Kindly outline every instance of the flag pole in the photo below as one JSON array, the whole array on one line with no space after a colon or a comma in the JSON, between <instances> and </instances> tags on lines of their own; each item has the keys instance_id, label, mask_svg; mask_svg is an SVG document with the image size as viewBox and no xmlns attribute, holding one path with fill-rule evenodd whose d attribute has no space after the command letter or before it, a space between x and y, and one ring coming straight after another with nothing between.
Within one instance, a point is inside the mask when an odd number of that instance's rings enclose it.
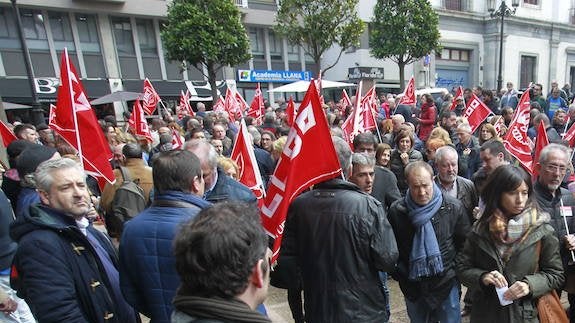
<instances>
[{"instance_id":1,"label":"flag pole","mask_svg":"<svg viewBox=\"0 0 575 323\"><path fill-rule=\"evenodd\" d=\"M70 64L67 47L65 49L66 71L67 77L68 87L70 91L72 115L73 115L74 125L76 130L75 133L77 145L77 148L82 169L85 169L81 143L80 136L80 131L77 118L76 110L74 106L74 98L72 92L72 81L70 75L71 71Z\"/></svg>"},{"instance_id":2,"label":"flag pole","mask_svg":"<svg viewBox=\"0 0 575 323\"><path fill-rule=\"evenodd\" d=\"M374 123L376 127L377 135L378 135L379 143L382 143L382 139L381 134L379 129L379 125L377 121L377 119L373 112L374 111L371 111L372 119L374 119ZM374 80L374 86L373 84L374 90L374 95L376 95L376 90L375 92L376 87L376 83ZM376 105L376 113L378 109L378 108ZM377 102L376 100L375 102Z\"/></svg>"},{"instance_id":3,"label":"flag pole","mask_svg":"<svg viewBox=\"0 0 575 323\"><path fill-rule=\"evenodd\" d=\"M568 126L570 121L570 116L568 116L567 122L566 122L563 133L561 135L562 140L564 138L567 131Z\"/></svg>"},{"instance_id":4,"label":"flag pole","mask_svg":"<svg viewBox=\"0 0 575 323\"><path fill-rule=\"evenodd\" d=\"M563 207L564 207L562 198L560 198L560 212L563 219L563 220L567 235L570 235L566 216L564 212ZM574 263L575 261L575 252L572 250L570 250L571 259Z\"/></svg>"}]
</instances>

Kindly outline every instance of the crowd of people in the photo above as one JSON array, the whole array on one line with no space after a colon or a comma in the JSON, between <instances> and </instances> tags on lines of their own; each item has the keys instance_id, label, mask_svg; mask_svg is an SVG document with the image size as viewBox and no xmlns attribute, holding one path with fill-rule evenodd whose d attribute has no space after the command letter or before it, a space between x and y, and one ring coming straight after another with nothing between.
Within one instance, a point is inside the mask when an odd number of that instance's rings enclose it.
<instances>
[{"instance_id":1,"label":"crowd of people","mask_svg":"<svg viewBox=\"0 0 575 323\"><path fill-rule=\"evenodd\" d=\"M536 138L538 124L543 121L550 142L534 162L537 176L531 177L506 151L503 140L520 98L510 82L501 94L478 87L465 89L461 99L448 92L436 98L426 93L413 105L397 104L393 94L381 94L377 106L377 130L356 134L350 143L340 128L353 108L331 100L322 105L343 176L317 184L296 198L289 207L278 264L271 264L270 244L260 223L256 195L238 180L242 169L230 156L239 127L226 113L209 111L199 102L194 116L177 117L165 112L163 118L150 118L151 140L134 136L127 124L121 126L112 115L99 120L112 152L115 183L102 185L82 169L76 150L45 125L15 124L13 130L18 139L6 147L10 163L4 168L0 201L0 317L6 322L139 322L141 313L155 322L269 322L264 304L269 282L286 289L294 322L386 322L390 320L388 278L398 281L411 322L457 322L469 314L472 322L538 322L537 299L554 290L568 292L571 317L575 318L575 287L568 283L575 272L573 207L575 199L566 187L573 181L572 151L562 137L575 121L575 106L568 85L560 89L555 81L545 99L541 83L532 86L529 137ZM270 181L290 131L285 101L267 104L262 120L245 117L264 186ZM462 114L473 93L494 112L475 132ZM126 192L127 184L136 184L131 194L143 207L116 198ZM463 296L461 286L468 287Z\"/></svg>"}]
</instances>

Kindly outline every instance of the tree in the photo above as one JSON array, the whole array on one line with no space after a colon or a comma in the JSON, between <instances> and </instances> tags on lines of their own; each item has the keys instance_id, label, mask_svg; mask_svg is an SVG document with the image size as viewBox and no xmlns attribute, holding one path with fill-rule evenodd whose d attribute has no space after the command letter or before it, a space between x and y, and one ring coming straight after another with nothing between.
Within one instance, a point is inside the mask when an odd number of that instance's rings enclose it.
<instances>
[{"instance_id":1,"label":"tree","mask_svg":"<svg viewBox=\"0 0 575 323\"><path fill-rule=\"evenodd\" d=\"M323 69L323 73L335 66L339 60L344 50L359 45L359 38L365 28L364 23L357 15L356 10L359 0L281 0L277 16L277 24L274 28L275 32L287 39L290 44L302 46L305 52L312 57L316 65L315 76L320 74L322 55L335 44L339 45L340 51L336 61Z\"/></svg>"},{"instance_id":2,"label":"tree","mask_svg":"<svg viewBox=\"0 0 575 323\"><path fill-rule=\"evenodd\" d=\"M374 10L374 15L370 30L370 42L371 52L373 56L380 59L389 58L398 64L400 75L400 85L405 86L404 70L405 66L433 52L441 49L439 42L440 36L438 28L438 16L432 8L428 0L378 0Z\"/></svg>"},{"instance_id":3,"label":"tree","mask_svg":"<svg viewBox=\"0 0 575 323\"><path fill-rule=\"evenodd\" d=\"M166 53L166 57L170 60L183 62L184 66L193 66L207 76L211 89L214 104L217 99L216 77L219 70L228 65L232 66L247 62L251 57L247 33L241 21L241 14L237 6L231 0L174 0L168 7L167 23L161 34ZM206 67L207 75L203 72Z\"/></svg>"}]
</instances>

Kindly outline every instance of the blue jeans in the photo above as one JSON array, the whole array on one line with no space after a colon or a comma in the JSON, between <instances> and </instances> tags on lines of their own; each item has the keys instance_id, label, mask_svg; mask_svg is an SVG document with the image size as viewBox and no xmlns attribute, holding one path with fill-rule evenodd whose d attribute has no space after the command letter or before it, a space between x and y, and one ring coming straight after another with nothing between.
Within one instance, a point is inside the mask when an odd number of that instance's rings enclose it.
<instances>
[{"instance_id":1,"label":"blue jeans","mask_svg":"<svg viewBox=\"0 0 575 323\"><path fill-rule=\"evenodd\" d=\"M436 322L447 323L461 323L459 296L459 284L456 283L452 288L447 298L441 303L439 307L432 309L421 299L414 302L405 299L408 314L412 323L432 323Z\"/></svg>"},{"instance_id":2,"label":"blue jeans","mask_svg":"<svg viewBox=\"0 0 575 323\"><path fill-rule=\"evenodd\" d=\"M379 272L379 276L384 293L385 297L385 308L387 315L389 321L390 317L390 306L389 302L390 298L390 294L389 289L387 284L388 276L386 272Z\"/></svg>"}]
</instances>

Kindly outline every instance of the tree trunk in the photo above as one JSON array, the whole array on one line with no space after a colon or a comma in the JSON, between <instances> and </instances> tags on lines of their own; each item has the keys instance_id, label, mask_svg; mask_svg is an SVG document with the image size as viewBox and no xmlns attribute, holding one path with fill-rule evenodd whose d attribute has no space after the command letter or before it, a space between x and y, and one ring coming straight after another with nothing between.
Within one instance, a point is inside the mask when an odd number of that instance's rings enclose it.
<instances>
[{"instance_id":1,"label":"tree trunk","mask_svg":"<svg viewBox=\"0 0 575 323\"><path fill-rule=\"evenodd\" d=\"M320 77L321 69L321 56L317 56L319 57L314 57L314 61L316 65L314 70L313 71L313 77L314 79L318 79Z\"/></svg>"},{"instance_id":2,"label":"tree trunk","mask_svg":"<svg viewBox=\"0 0 575 323\"><path fill-rule=\"evenodd\" d=\"M208 81L210 85L212 97L212 107L216 104L219 98L217 94L216 77L216 73L213 62L208 62L207 67L208 77Z\"/></svg>"},{"instance_id":3,"label":"tree trunk","mask_svg":"<svg viewBox=\"0 0 575 323\"><path fill-rule=\"evenodd\" d=\"M405 62L403 61L398 61L397 65L399 66L400 87L402 90L405 89L406 85L405 80L405 74L404 76L405 71L404 70L405 66Z\"/></svg>"}]
</instances>

